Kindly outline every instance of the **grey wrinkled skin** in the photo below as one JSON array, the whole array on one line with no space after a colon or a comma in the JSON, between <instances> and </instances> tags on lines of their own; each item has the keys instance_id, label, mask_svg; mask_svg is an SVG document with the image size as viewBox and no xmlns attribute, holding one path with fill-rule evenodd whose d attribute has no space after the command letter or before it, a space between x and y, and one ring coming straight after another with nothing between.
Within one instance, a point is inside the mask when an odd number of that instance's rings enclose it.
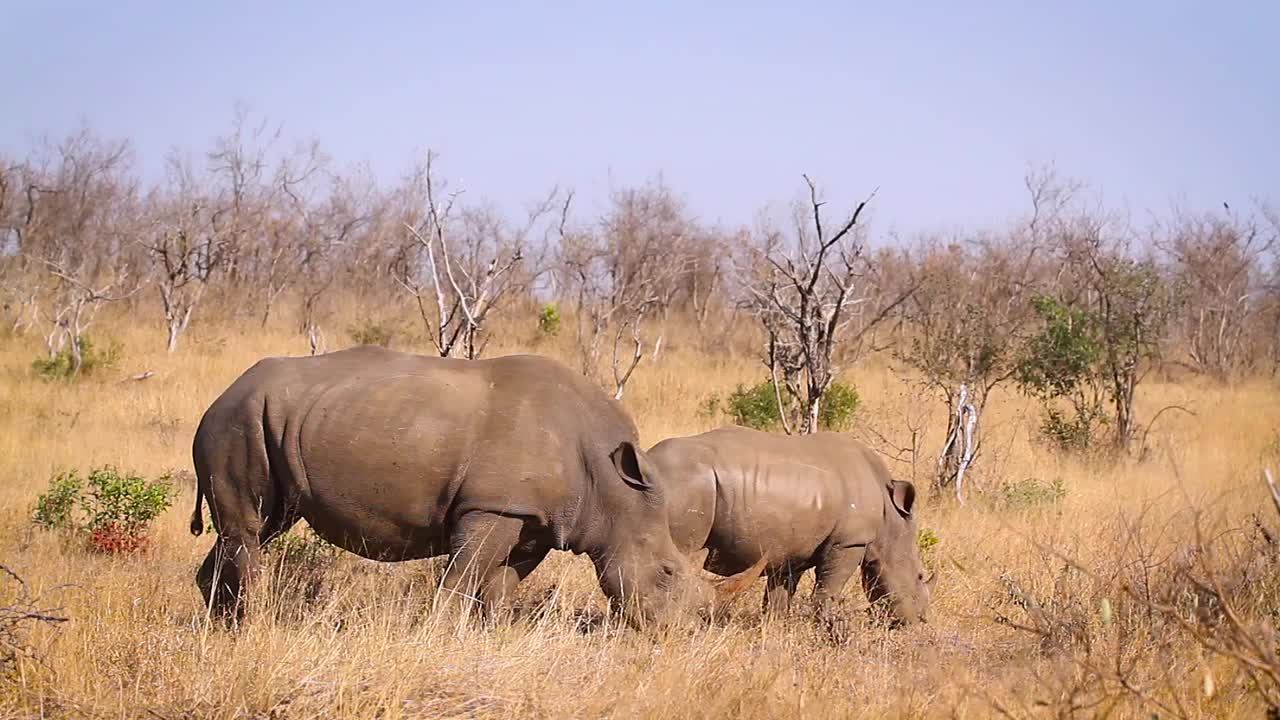
<instances>
[{"instance_id":1,"label":"grey wrinkled skin","mask_svg":"<svg viewBox=\"0 0 1280 720\"><path fill-rule=\"evenodd\" d=\"M191 532L202 533L201 500L208 499L218 536L196 578L210 608L226 618L243 616L242 599L252 582L261 547L303 518L325 540L363 557L385 561L404 561L448 554L451 562L442 582L445 598L476 598L491 612L504 607L516 584L534 570L552 548L588 555L595 565L602 590L635 623L661 621L711 603L711 587L676 548L667 528L663 483L637 442L637 428L620 405L581 375L548 358L527 355L472 361L414 355L373 347L360 347L313 357L263 359L244 373L206 410L195 435L192 452L199 485Z\"/></svg>"},{"instance_id":2,"label":"grey wrinkled skin","mask_svg":"<svg viewBox=\"0 0 1280 720\"><path fill-rule=\"evenodd\" d=\"M650 448L649 459L666 480L672 537L682 552L693 554L705 548L705 568L717 574L736 573L765 557L767 584L764 607L771 612L788 610L801 573L813 568L816 575L814 596L819 612L827 612L850 578L860 570L868 600L885 605L897 623L925 622L933 578L926 580L917 544L918 529L913 484L892 479L884 463L872 449L838 432L788 436L729 426L695 436L667 439Z\"/></svg>"}]
</instances>

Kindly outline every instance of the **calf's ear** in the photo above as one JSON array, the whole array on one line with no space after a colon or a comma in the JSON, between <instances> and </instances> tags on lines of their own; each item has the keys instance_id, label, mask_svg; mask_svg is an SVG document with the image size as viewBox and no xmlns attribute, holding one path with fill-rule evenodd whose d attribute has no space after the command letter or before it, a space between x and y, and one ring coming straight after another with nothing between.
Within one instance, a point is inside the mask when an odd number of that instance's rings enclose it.
<instances>
[{"instance_id":1,"label":"calf's ear","mask_svg":"<svg viewBox=\"0 0 1280 720\"><path fill-rule=\"evenodd\" d=\"M904 517L910 516L913 508L916 496L916 491L912 482L895 480L892 483L889 489L889 495L894 506Z\"/></svg>"},{"instance_id":2,"label":"calf's ear","mask_svg":"<svg viewBox=\"0 0 1280 720\"><path fill-rule=\"evenodd\" d=\"M624 441L611 453L611 459L615 467L625 483L634 488L645 491L652 491L656 489L651 463L642 451L629 441Z\"/></svg>"}]
</instances>

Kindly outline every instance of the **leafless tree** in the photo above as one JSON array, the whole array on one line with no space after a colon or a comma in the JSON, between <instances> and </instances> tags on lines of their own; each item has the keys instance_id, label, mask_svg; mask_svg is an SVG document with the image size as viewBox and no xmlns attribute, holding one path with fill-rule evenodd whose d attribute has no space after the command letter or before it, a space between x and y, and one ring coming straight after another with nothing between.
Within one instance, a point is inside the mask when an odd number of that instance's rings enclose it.
<instances>
[{"instance_id":1,"label":"leafless tree","mask_svg":"<svg viewBox=\"0 0 1280 720\"><path fill-rule=\"evenodd\" d=\"M237 297L249 299L255 294L243 291L246 284L252 290L261 278L264 257L258 240L263 232L265 220L278 188L271 175L271 154L281 135L281 127L272 127L265 118L256 120L246 104L237 104L230 130L215 140L213 148L207 153L207 170L210 183L210 198L206 201L211 210L210 218L215 223L212 229L220 240L224 273L229 287Z\"/></svg>"},{"instance_id":2,"label":"leafless tree","mask_svg":"<svg viewBox=\"0 0 1280 720\"><path fill-rule=\"evenodd\" d=\"M922 281L905 306L911 326L911 337L897 350L899 357L920 372L926 385L947 407L947 422L943 446L939 454L934 482L937 489L953 490L962 502L964 477L981 450L981 416L992 391L1014 374L1017 335L1029 316L1032 286L1029 282L1038 247L1021 239L979 237L966 242L925 246L915 269Z\"/></svg>"},{"instance_id":3,"label":"leafless tree","mask_svg":"<svg viewBox=\"0 0 1280 720\"><path fill-rule=\"evenodd\" d=\"M745 270L749 304L767 337L766 365L769 369L786 433L816 433L822 399L843 366L857 358L863 340L916 290L914 284L887 298L879 292L873 265L869 262L858 221L871 198L858 203L853 212L833 231L823 224L822 202L816 183L804 175L809 192L807 212L797 212L794 239L787 240L780 232L768 230L750 254L751 261Z\"/></svg>"},{"instance_id":4,"label":"leafless tree","mask_svg":"<svg viewBox=\"0 0 1280 720\"><path fill-rule=\"evenodd\" d=\"M140 240L152 263L153 278L161 301L167 332L166 350L171 353L177 349L180 337L188 329L193 315L209 288L215 271L224 264L230 250L229 239L218 230L225 226L218 218L224 209L213 206L213 199L201 186L189 163L176 153L169 158L169 186L172 194L158 192L153 195L151 228L149 236Z\"/></svg>"},{"instance_id":5,"label":"leafless tree","mask_svg":"<svg viewBox=\"0 0 1280 720\"><path fill-rule=\"evenodd\" d=\"M257 249L260 255L258 284L262 299L261 327L266 327L278 299L295 281L306 263L322 251L323 239L315 236L311 214L318 209L318 180L325 177L328 160L315 141L280 162L276 170L273 187L265 199L267 203L261 238Z\"/></svg>"},{"instance_id":6,"label":"leafless tree","mask_svg":"<svg viewBox=\"0 0 1280 720\"><path fill-rule=\"evenodd\" d=\"M51 315L51 328L46 338L46 345L51 360L65 349L70 355L70 375L77 375L84 365L84 336L91 325L101 305L125 299L133 294L140 286L130 284L131 276L127 266L110 273L100 273L94 281L89 280L82 269L67 267L52 261L44 260L45 269L55 280L53 287L53 311Z\"/></svg>"},{"instance_id":7,"label":"leafless tree","mask_svg":"<svg viewBox=\"0 0 1280 720\"><path fill-rule=\"evenodd\" d=\"M83 367L83 337L101 304L131 295L133 275L129 272L128 238L138 214L137 182L131 170L132 154L128 143L103 141L85 128L56 143L47 143L22 169L18 181L23 188L18 212L10 218L8 230L19 254L28 261L40 287L29 295L49 308L44 320L51 325L45 339L51 358L65 348L71 355L73 375Z\"/></svg>"},{"instance_id":8,"label":"leafless tree","mask_svg":"<svg viewBox=\"0 0 1280 720\"><path fill-rule=\"evenodd\" d=\"M409 237L399 260L396 280L414 299L433 345L443 358L459 354L469 359L481 356L488 341L484 326L489 314L517 290L518 281L529 276L517 271L526 257L529 237L554 213L556 190L529 210L525 224L513 230L491 210L476 208L460 209L457 204L462 191L449 191L433 175L434 153L428 152L425 164L410 183L425 200L425 208L403 224Z\"/></svg>"},{"instance_id":9,"label":"leafless tree","mask_svg":"<svg viewBox=\"0 0 1280 720\"><path fill-rule=\"evenodd\" d=\"M300 299L299 329L306 337L312 355L326 351L326 342L322 326L322 301L334 286L343 260L353 258L352 248L377 244L377 239L369 230L377 226L372 222L379 212L375 190L371 184L358 182L348 177L332 176L329 192L323 203L305 211L301 253L297 270Z\"/></svg>"},{"instance_id":10,"label":"leafless tree","mask_svg":"<svg viewBox=\"0 0 1280 720\"><path fill-rule=\"evenodd\" d=\"M976 460L982 447L982 414L994 389L1011 378L1016 370L1016 351L1022 331L1031 318L1031 301L1044 279L1046 246L1080 188L1079 183L1059 178L1051 166L1030 171L1024 178L1031 206L1029 216L1006 233L987 233L945 244L926 244L910 271L921 278L920 287L905 305L911 333L897 348L897 355L922 374L925 383L947 407L947 425L933 480L936 489L953 491L962 503L965 475Z\"/></svg>"},{"instance_id":11,"label":"leafless tree","mask_svg":"<svg viewBox=\"0 0 1280 720\"><path fill-rule=\"evenodd\" d=\"M1220 378L1247 368L1250 362L1249 332L1255 315L1262 310L1264 289L1263 263L1276 238L1253 218L1243 218L1227 209L1223 213L1181 214L1167 230L1161 228L1157 241L1171 261L1171 272L1183 295L1184 306L1177 323L1191 361L1201 370Z\"/></svg>"},{"instance_id":12,"label":"leafless tree","mask_svg":"<svg viewBox=\"0 0 1280 720\"><path fill-rule=\"evenodd\" d=\"M614 395L619 400L644 357L647 342L660 349L665 334L664 319L681 287L681 281L692 262L685 250L687 238L696 230L680 202L662 185L614 192L610 210L594 229L568 230L562 221L559 266L563 288L572 299L575 321L575 337L584 374L596 375L607 343ZM568 218L569 202L562 209L562 220ZM645 331L648 324L657 325L652 333Z\"/></svg>"}]
</instances>

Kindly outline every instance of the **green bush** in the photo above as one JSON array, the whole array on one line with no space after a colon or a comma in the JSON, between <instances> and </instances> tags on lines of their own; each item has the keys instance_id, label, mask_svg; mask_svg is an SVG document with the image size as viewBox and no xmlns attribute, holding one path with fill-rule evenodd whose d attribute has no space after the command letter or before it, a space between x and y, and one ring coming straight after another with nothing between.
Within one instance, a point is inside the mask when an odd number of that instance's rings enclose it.
<instances>
[{"instance_id":1,"label":"green bush","mask_svg":"<svg viewBox=\"0 0 1280 720\"><path fill-rule=\"evenodd\" d=\"M932 529L927 528L923 528L919 531L918 538L918 546L919 552L923 560L927 562L936 548L940 543L940 539Z\"/></svg>"},{"instance_id":2,"label":"green bush","mask_svg":"<svg viewBox=\"0 0 1280 720\"><path fill-rule=\"evenodd\" d=\"M713 420L719 416L722 411L722 398L717 394L713 393L702 400L699 405L698 416L703 419L709 420Z\"/></svg>"},{"instance_id":3,"label":"green bush","mask_svg":"<svg viewBox=\"0 0 1280 720\"><path fill-rule=\"evenodd\" d=\"M557 303L551 302L543 306L539 312L538 321L538 329L541 334L548 337L558 335L560 328L562 319Z\"/></svg>"},{"instance_id":4,"label":"green bush","mask_svg":"<svg viewBox=\"0 0 1280 720\"><path fill-rule=\"evenodd\" d=\"M66 529L72 521L72 515L79 500L83 485L76 472L57 474L50 482L49 490L38 497L33 520L38 525L47 529Z\"/></svg>"},{"instance_id":5,"label":"green bush","mask_svg":"<svg viewBox=\"0 0 1280 720\"><path fill-rule=\"evenodd\" d=\"M288 533L278 538L265 548L265 553L274 562L277 581L287 594L302 598L304 606L317 599L324 588L328 572L339 556L339 548L324 539L308 526L300 532Z\"/></svg>"},{"instance_id":6,"label":"green bush","mask_svg":"<svg viewBox=\"0 0 1280 720\"><path fill-rule=\"evenodd\" d=\"M781 418L772 382L765 382L749 387L740 383L727 399L727 410L735 423L739 425L764 430L773 429L781 425Z\"/></svg>"},{"instance_id":7,"label":"green bush","mask_svg":"<svg viewBox=\"0 0 1280 720\"><path fill-rule=\"evenodd\" d=\"M860 400L858 393L854 387L835 382L828 389L823 399L819 417L819 423L821 427L831 430L843 430L852 425Z\"/></svg>"},{"instance_id":8,"label":"green bush","mask_svg":"<svg viewBox=\"0 0 1280 720\"><path fill-rule=\"evenodd\" d=\"M1096 438L1101 428L1107 425L1106 414L1089 412L1085 407L1070 415L1055 407L1047 407L1041 417L1040 433L1043 440L1058 451L1076 454L1085 454L1095 447Z\"/></svg>"},{"instance_id":9,"label":"green bush","mask_svg":"<svg viewBox=\"0 0 1280 720\"><path fill-rule=\"evenodd\" d=\"M1022 349L1015 368L1014 379L1024 393L1039 400L1042 406L1041 436L1056 450L1082 454L1093 449L1100 430L1108 425L1109 417L1102 402L1105 384L1100 363L1103 356L1101 321L1094 313L1050 296L1039 296L1033 299L1033 308L1043 327L1029 339Z\"/></svg>"},{"instance_id":10,"label":"green bush","mask_svg":"<svg viewBox=\"0 0 1280 720\"><path fill-rule=\"evenodd\" d=\"M80 375L88 375L114 367L122 353L123 347L118 341L112 340L105 350L97 348L88 336L82 336L78 341L81 357ZM47 380L69 380L76 376L72 349L66 346L51 357L39 358L32 362L31 367L36 374Z\"/></svg>"},{"instance_id":11,"label":"green bush","mask_svg":"<svg viewBox=\"0 0 1280 720\"><path fill-rule=\"evenodd\" d=\"M359 325L349 328L348 333L353 342L359 345L375 345L389 348L398 332L396 328L372 321L365 321Z\"/></svg>"},{"instance_id":12,"label":"green bush","mask_svg":"<svg viewBox=\"0 0 1280 720\"><path fill-rule=\"evenodd\" d=\"M267 546L265 552L277 556L281 562L297 565L308 566L326 565L338 556L338 547L328 542L308 526L303 531L284 534Z\"/></svg>"},{"instance_id":13,"label":"green bush","mask_svg":"<svg viewBox=\"0 0 1280 720\"><path fill-rule=\"evenodd\" d=\"M115 467L107 466L92 471L87 479L86 485L87 493L82 500L82 506L87 515L87 526L90 531L106 527L117 526L129 532L142 531L157 517L171 506L174 489L171 476L167 473L156 479L149 481L139 476L120 472Z\"/></svg>"},{"instance_id":14,"label":"green bush","mask_svg":"<svg viewBox=\"0 0 1280 720\"><path fill-rule=\"evenodd\" d=\"M762 430L775 430L782 426L781 415L773 382L767 381L749 387L739 384L727 399L727 411L736 424ZM833 381L823 399L819 412L819 427L828 430L844 430L852 424L859 402L859 397L854 387ZM782 395L784 403L790 404L792 395L784 389ZM718 409L719 398L715 396L714 400Z\"/></svg>"},{"instance_id":15,"label":"green bush","mask_svg":"<svg viewBox=\"0 0 1280 720\"><path fill-rule=\"evenodd\" d=\"M137 475L121 472L112 465L93 469L83 480L75 470L60 474L51 479L49 490L38 497L32 520L37 524L48 529L66 529L85 536L90 549L112 553L132 552L143 548L147 544L149 525L171 505L175 487L168 473L154 480L147 480Z\"/></svg>"}]
</instances>

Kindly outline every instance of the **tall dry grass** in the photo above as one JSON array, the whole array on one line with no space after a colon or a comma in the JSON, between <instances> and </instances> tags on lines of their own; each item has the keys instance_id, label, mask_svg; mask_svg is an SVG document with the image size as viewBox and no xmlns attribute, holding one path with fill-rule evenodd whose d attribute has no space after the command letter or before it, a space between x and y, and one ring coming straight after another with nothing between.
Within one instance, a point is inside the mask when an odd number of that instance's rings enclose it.
<instances>
[{"instance_id":1,"label":"tall dry grass","mask_svg":"<svg viewBox=\"0 0 1280 720\"><path fill-rule=\"evenodd\" d=\"M1226 595L1250 623L1264 623L1277 595L1264 541L1256 540L1251 513L1276 528L1258 471L1276 460L1280 405L1273 384L1260 381L1225 388L1194 379L1144 385L1140 404L1145 416L1175 401L1197 414L1166 414L1148 439L1151 451L1143 462L1087 463L1059 457L1035 442L1036 408L1010 392L994 398L986 420L987 444L968 505L926 504L922 524L940 540L926 560L941 573L929 625L890 633L865 621L857 583L848 587L842 624L818 626L803 615L767 623L758 616L760 586L743 595L727 620L656 637L611 626L587 560L556 553L520 587L522 619L493 629L431 613L438 562L379 564L344 555L291 562L272 554L272 592L261 592L247 626L231 634L208 625L192 577L211 541L186 532L193 488L184 484L174 508L159 520L153 550L141 557L97 556L30 523L31 506L54 472L109 463L150 474L190 468L190 437L204 408L242 371L263 355L306 353L306 341L282 326L261 331L251 322L198 325L175 355L165 355L157 323L139 325L120 315L103 318L97 334L117 337L127 348L118 370L73 384L38 381L28 367L41 348L34 338L6 337L0 345L0 562L24 578L31 594L71 619L57 628L32 622L25 637L36 656L19 660L0 682L0 714L16 717L746 717L1046 717L1257 716L1266 705L1262 689L1228 653L1212 651L1151 607L1158 597L1181 603L1173 562L1197 541L1192 507L1203 509L1203 527L1224 539L1219 569L1229 576L1252 573ZM701 412L708 395L761 379L756 359L703 352L693 333L681 333L655 364L646 360L624 398L648 445L670 435L698 432L727 421ZM920 454L890 463L900 475L924 484L944 425L943 409L884 359L872 359L848 373L864 399L856 432L885 448L908 448L914 431ZM537 340L532 321L505 328L490 354L529 350L573 360L570 339ZM354 315L329 329L330 346L342 346ZM156 373L143 383L120 380L146 369ZM410 338L398 347L426 350ZM1143 603L1131 593L1146 586Z\"/></svg>"}]
</instances>

